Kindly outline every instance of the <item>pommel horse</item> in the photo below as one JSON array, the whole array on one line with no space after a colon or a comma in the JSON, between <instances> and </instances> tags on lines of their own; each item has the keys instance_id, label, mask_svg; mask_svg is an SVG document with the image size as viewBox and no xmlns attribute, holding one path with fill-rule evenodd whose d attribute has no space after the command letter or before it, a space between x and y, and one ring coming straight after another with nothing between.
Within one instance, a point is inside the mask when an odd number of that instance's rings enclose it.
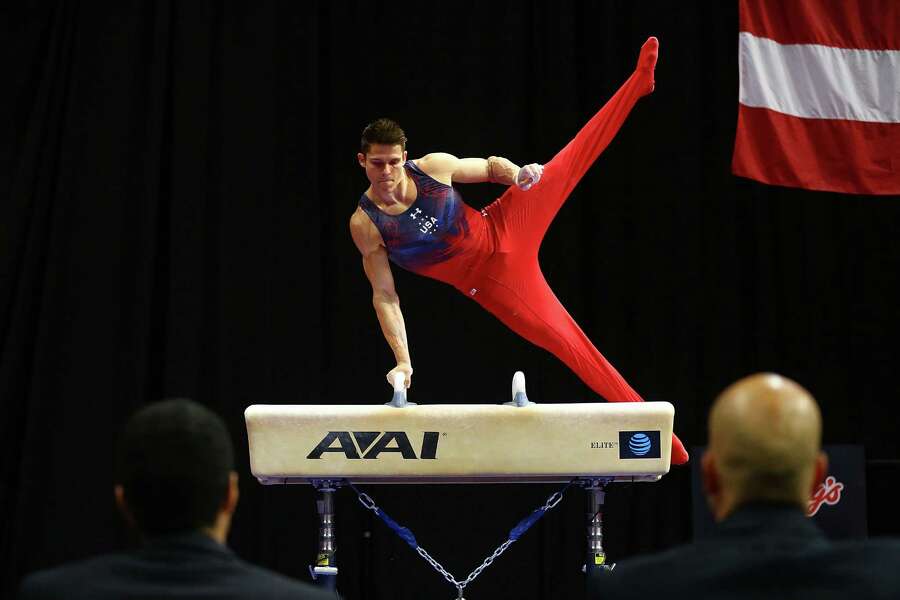
<instances>
[{"instance_id":1,"label":"pommel horse","mask_svg":"<svg viewBox=\"0 0 900 600\"><path fill-rule=\"evenodd\" d=\"M335 588L337 569L335 558L333 492L344 485L355 490L364 506L374 512L451 583L462 599L463 588L563 496L558 492L511 531L510 538L464 581L457 581L415 542L411 532L386 516L367 495L358 491L354 484L476 483L508 483L561 482L578 485L590 492L587 555L583 570L612 570L602 546L602 516L605 486L612 482L656 481L669 471L674 409L668 402L618 403L541 404L528 401L523 373L517 372L513 379L512 402L493 405L416 405L408 402L402 376L395 379L393 399L385 405L251 405L245 411L252 474L263 484L311 484L319 490L318 511L320 518L319 548L315 567L310 568L313 578L324 587Z\"/></svg>"}]
</instances>

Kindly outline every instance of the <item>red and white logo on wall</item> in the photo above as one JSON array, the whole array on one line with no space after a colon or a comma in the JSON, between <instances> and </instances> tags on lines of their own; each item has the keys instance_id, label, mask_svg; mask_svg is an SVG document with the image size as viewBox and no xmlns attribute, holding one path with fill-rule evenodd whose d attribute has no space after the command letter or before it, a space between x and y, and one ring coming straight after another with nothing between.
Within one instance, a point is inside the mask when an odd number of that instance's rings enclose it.
<instances>
[{"instance_id":1,"label":"red and white logo on wall","mask_svg":"<svg viewBox=\"0 0 900 600\"><path fill-rule=\"evenodd\" d=\"M840 502L842 492L844 488L844 483L838 482L834 476L828 476L822 484L821 482L813 493L808 505L807 512L807 516L812 517L817 513L823 504L834 506Z\"/></svg>"}]
</instances>

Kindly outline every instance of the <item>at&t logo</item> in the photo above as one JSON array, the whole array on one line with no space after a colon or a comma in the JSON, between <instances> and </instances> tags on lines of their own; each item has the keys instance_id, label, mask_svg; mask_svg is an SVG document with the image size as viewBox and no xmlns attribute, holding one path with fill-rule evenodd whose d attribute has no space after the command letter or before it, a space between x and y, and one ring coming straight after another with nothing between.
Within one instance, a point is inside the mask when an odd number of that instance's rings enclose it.
<instances>
[{"instance_id":1,"label":"at&t logo","mask_svg":"<svg viewBox=\"0 0 900 600\"><path fill-rule=\"evenodd\" d=\"M661 458L660 431L656 430L643 431L619 431L619 457L622 459L640 459Z\"/></svg>"},{"instance_id":2,"label":"at&t logo","mask_svg":"<svg viewBox=\"0 0 900 600\"><path fill-rule=\"evenodd\" d=\"M637 433L632 435L628 444L630 451L637 456L644 456L651 450L651 442L649 437L643 433Z\"/></svg>"}]
</instances>

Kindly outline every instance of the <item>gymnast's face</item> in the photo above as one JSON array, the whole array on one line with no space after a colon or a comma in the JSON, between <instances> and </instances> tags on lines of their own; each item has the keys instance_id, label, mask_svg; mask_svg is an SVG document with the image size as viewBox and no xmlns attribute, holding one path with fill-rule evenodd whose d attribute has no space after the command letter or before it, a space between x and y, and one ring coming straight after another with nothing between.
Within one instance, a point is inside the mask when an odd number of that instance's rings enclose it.
<instances>
[{"instance_id":1,"label":"gymnast's face","mask_svg":"<svg viewBox=\"0 0 900 600\"><path fill-rule=\"evenodd\" d=\"M358 162L365 170L367 177L376 193L392 193L405 176L403 165L407 158L407 152L402 150L401 145L372 144L366 154L358 153Z\"/></svg>"}]
</instances>

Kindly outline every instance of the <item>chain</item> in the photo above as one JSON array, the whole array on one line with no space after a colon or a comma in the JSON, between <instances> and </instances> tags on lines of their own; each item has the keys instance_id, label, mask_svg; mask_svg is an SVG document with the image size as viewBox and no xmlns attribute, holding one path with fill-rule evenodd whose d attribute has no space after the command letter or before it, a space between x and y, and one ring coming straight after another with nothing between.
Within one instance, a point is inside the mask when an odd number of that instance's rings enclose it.
<instances>
[{"instance_id":1,"label":"chain","mask_svg":"<svg viewBox=\"0 0 900 600\"><path fill-rule=\"evenodd\" d=\"M421 546L416 547L417 553L451 584L458 590L458 598L462 598L463 589L478 577L497 558L504 553L515 540L507 539L489 556L477 567L470 573L464 581L459 581L449 572ZM381 511L372 498L359 490L351 483L347 482L350 487L357 493L359 502L367 509L379 516ZM553 493L547 500L541 509L545 512L557 506L562 499L564 493L576 480L574 479L561 490Z\"/></svg>"},{"instance_id":2,"label":"chain","mask_svg":"<svg viewBox=\"0 0 900 600\"><path fill-rule=\"evenodd\" d=\"M450 583L459 589L465 586L468 582L462 583L456 580L454 576L450 573L423 548L420 545L417 549L417 553L424 559L437 571Z\"/></svg>"},{"instance_id":3,"label":"chain","mask_svg":"<svg viewBox=\"0 0 900 600\"><path fill-rule=\"evenodd\" d=\"M367 509L373 511L376 515L379 513L379 509L372 499L366 494L361 492L354 487L351 485L358 495L358 499L361 504Z\"/></svg>"},{"instance_id":4,"label":"chain","mask_svg":"<svg viewBox=\"0 0 900 600\"><path fill-rule=\"evenodd\" d=\"M494 560L502 554L514 541L507 539L495 550L493 554L486 558L482 564L471 572L461 586L464 587L470 583L481 574L483 570L492 564Z\"/></svg>"},{"instance_id":5,"label":"chain","mask_svg":"<svg viewBox=\"0 0 900 600\"><path fill-rule=\"evenodd\" d=\"M551 495L546 502L543 507L544 511L547 511L555 507L561 501L563 497L563 492L573 483L569 483L562 491L558 491Z\"/></svg>"}]
</instances>

